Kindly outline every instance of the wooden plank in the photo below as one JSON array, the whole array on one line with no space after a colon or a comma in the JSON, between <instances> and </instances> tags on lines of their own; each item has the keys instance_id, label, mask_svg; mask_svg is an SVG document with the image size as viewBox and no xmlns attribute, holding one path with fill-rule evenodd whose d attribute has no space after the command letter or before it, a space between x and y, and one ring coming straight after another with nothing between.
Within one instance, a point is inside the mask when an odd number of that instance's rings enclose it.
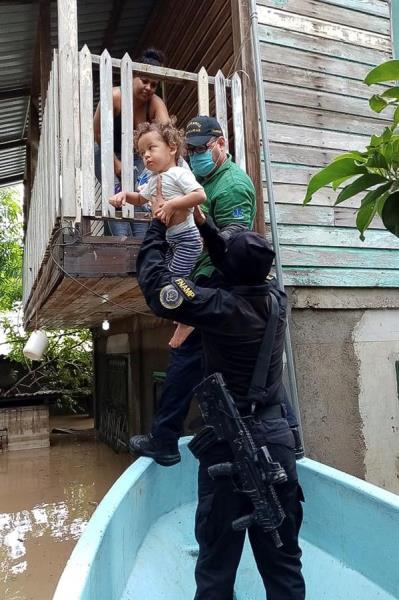
<instances>
[{"instance_id":1,"label":"wooden plank","mask_svg":"<svg viewBox=\"0 0 399 600\"><path fill-rule=\"evenodd\" d=\"M233 124L234 134L235 156L235 162L240 166L243 171L246 171L245 140L243 112L243 101L241 80L237 72L232 76L232 104Z\"/></svg>"},{"instance_id":2,"label":"wooden plank","mask_svg":"<svg viewBox=\"0 0 399 600\"><path fill-rule=\"evenodd\" d=\"M314 128L354 134L361 134L370 136L373 134L380 135L385 127L383 122L372 119L368 119L367 116L363 117L339 113L329 112L316 108L310 108L291 105L289 110L287 110L287 105L268 102L268 117L271 122L288 124L302 126L306 126Z\"/></svg>"},{"instance_id":3,"label":"wooden plank","mask_svg":"<svg viewBox=\"0 0 399 600\"><path fill-rule=\"evenodd\" d=\"M52 56L51 45L51 26L50 19L51 17L50 0L40 0L39 5L39 29L40 75L41 103L43 108L46 100L50 73Z\"/></svg>"},{"instance_id":4,"label":"wooden plank","mask_svg":"<svg viewBox=\"0 0 399 600\"><path fill-rule=\"evenodd\" d=\"M209 82L207 73L205 68L202 66L198 74L198 115L209 115Z\"/></svg>"},{"instance_id":5,"label":"wooden plank","mask_svg":"<svg viewBox=\"0 0 399 600\"><path fill-rule=\"evenodd\" d=\"M308 267L335 267L361 269L372 269L399 270L399 250L356 248L339 248L316 246L281 246L282 262L283 266ZM399 275L397 272L398 283L399 285Z\"/></svg>"},{"instance_id":6,"label":"wooden plank","mask_svg":"<svg viewBox=\"0 0 399 600\"><path fill-rule=\"evenodd\" d=\"M133 99L132 88L133 90L131 59L126 52L121 63L121 110L122 114L121 135L122 180L122 190L129 191L134 190L133 163ZM134 205L126 204L122 209L122 213L124 217L134 217Z\"/></svg>"},{"instance_id":7,"label":"wooden plank","mask_svg":"<svg viewBox=\"0 0 399 600\"><path fill-rule=\"evenodd\" d=\"M297 145L300 139L302 146L310 146L317 147L344 152L348 149L363 151L369 140L369 136L356 135L343 132L338 132L327 130L283 124L269 123L269 133L270 141Z\"/></svg>"},{"instance_id":8,"label":"wooden plank","mask_svg":"<svg viewBox=\"0 0 399 600\"><path fill-rule=\"evenodd\" d=\"M321 227L297 225L280 225L278 229L279 233L279 238L281 246L293 245L297 245L301 246L306 245L310 247L314 245L325 247L357 248L392 249L399 250L399 239L386 231L374 230L367 231L364 243L360 240L358 230L354 229L334 227Z\"/></svg>"},{"instance_id":9,"label":"wooden plank","mask_svg":"<svg viewBox=\"0 0 399 600\"><path fill-rule=\"evenodd\" d=\"M216 117L222 129L224 136L226 140L227 149L228 151L228 129L227 108L226 95L225 78L221 70L219 70L215 78L215 93L216 113Z\"/></svg>"},{"instance_id":10,"label":"wooden plank","mask_svg":"<svg viewBox=\"0 0 399 600\"><path fill-rule=\"evenodd\" d=\"M198 74L191 72L163 67L158 67L132 61L132 68L135 73L151 75L160 80L172 81L180 83L183 81L186 83L190 82L194 84L198 84ZM112 67L120 68L121 59L111 58ZM93 54L92 57L93 64L100 64L101 60L101 56ZM215 81L215 77L208 77L208 81L209 85L214 85ZM227 80L225 85L229 88L231 84L229 80Z\"/></svg>"},{"instance_id":11,"label":"wooden plank","mask_svg":"<svg viewBox=\"0 0 399 600\"><path fill-rule=\"evenodd\" d=\"M92 67L91 56L89 48L85 45L80 52L80 98L81 118L80 122L81 130L81 150L82 194L82 216L89 216L95 214L95 186L94 163L94 141L93 118L93 90Z\"/></svg>"},{"instance_id":12,"label":"wooden plank","mask_svg":"<svg viewBox=\"0 0 399 600\"><path fill-rule=\"evenodd\" d=\"M361 116L370 120L370 123L380 123L381 128L388 124L392 112L388 109L379 114L371 112L367 98L355 98L324 91L320 89L309 89L293 87L278 83L266 82L264 88L266 101L279 103L288 106L300 106L312 108L348 115Z\"/></svg>"},{"instance_id":13,"label":"wooden plank","mask_svg":"<svg viewBox=\"0 0 399 600\"><path fill-rule=\"evenodd\" d=\"M370 66L349 60L338 59L335 57L285 46L278 46L264 41L260 43L260 52L262 61L303 69L305 71L311 71L349 78L359 81L363 81L367 73L370 69Z\"/></svg>"},{"instance_id":14,"label":"wooden plank","mask_svg":"<svg viewBox=\"0 0 399 600\"><path fill-rule=\"evenodd\" d=\"M55 198L53 218L55 224L56 218L61 216L60 178L60 141L59 118L59 58L57 52L54 50L52 68L53 78L53 93L54 113L55 117L53 122L54 124L54 157L55 171L54 175L55 179Z\"/></svg>"},{"instance_id":15,"label":"wooden plank","mask_svg":"<svg viewBox=\"0 0 399 600\"><path fill-rule=\"evenodd\" d=\"M367 32L360 29L339 24L334 24L315 18L304 17L287 13L283 10L259 6L258 10L259 24L268 25L282 28L291 31L300 32L316 38L322 38L351 44L362 47L375 49L387 52L391 51L390 38L387 36Z\"/></svg>"},{"instance_id":16,"label":"wooden plank","mask_svg":"<svg viewBox=\"0 0 399 600\"><path fill-rule=\"evenodd\" d=\"M70 110L73 105L73 54L69 47L65 47L60 50L59 61L59 92L60 126L61 164L62 188L61 193L62 200L61 207L63 217L76 217L76 191L75 168L75 144L77 143L74 126L73 111Z\"/></svg>"},{"instance_id":17,"label":"wooden plank","mask_svg":"<svg viewBox=\"0 0 399 600\"><path fill-rule=\"evenodd\" d=\"M309 268L299 269L291 267L285 267L283 271L284 277L284 283L286 286L323 287L370 287L399 287L399 279L396 271L392 270L329 268Z\"/></svg>"},{"instance_id":18,"label":"wooden plank","mask_svg":"<svg viewBox=\"0 0 399 600\"><path fill-rule=\"evenodd\" d=\"M275 180L274 178L274 188L276 201L282 204L294 204L302 206L303 204L303 200L306 194L306 185L301 185L290 182L289 178L285 178L283 173L279 178L278 173ZM319 191L313 196L311 206L334 206L338 193L334 191L331 187L328 186ZM360 194L345 202L345 207L357 208L360 204L360 201L364 194ZM266 188L264 188L263 193L264 200L267 201L267 197ZM288 168L288 173L293 173L294 171ZM281 184L278 179L285 180Z\"/></svg>"},{"instance_id":19,"label":"wooden plank","mask_svg":"<svg viewBox=\"0 0 399 600\"><path fill-rule=\"evenodd\" d=\"M379 16L375 15L370 19L370 13L363 13L341 4L340 6L323 2L322 0L285 0L284 4L275 0L258 0L257 4L261 6L266 6L272 8L280 8L285 11L303 16L313 17L336 24L340 24L356 28L389 36L390 30L389 15ZM360 2L357 2L358 7Z\"/></svg>"},{"instance_id":20,"label":"wooden plank","mask_svg":"<svg viewBox=\"0 0 399 600\"><path fill-rule=\"evenodd\" d=\"M107 50L102 53L100 67L100 93L101 115L101 160L102 192L102 216L115 215L115 208L110 205L108 201L111 196L114 195L114 154L113 131L113 108L112 85L112 67L111 58Z\"/></svg>"},{"instance_id":21,"label":"wooden plank","mask_svg":"<svg viewBox=\"0 0 399 600\"><path fill-rule=\"evenodd\" d=\"M60 51L59 71L60 113L60 138L62 159L61 164L62 169L61 173L63 185L62 190L62 216L68 218L75 218L77 214L77 206L81 205L80 183L76 175L80 168L80 140L78 72L77 5L76 0L59 0L57 4L58 14L58 43Z\"/></svg>"},{"instance_id":22,"label":"wooden plank","mask_svg":"<svg viewBox=\"0 0 399 600\"><path fill-rule=\"evenodd\" d=\"M319 73L312 71L306 71L293 67L271 63L262 62L262 68L263 80L267 82L283 83L290 87L295 87L327 92L329 92L346 97L369 99L370 95L370 88L361 82L343 77L336 76L329 74ZM386 89L382 86L375 86L374 94Z\"/></svg>"},{"instance_id":23,"label":"wooden plank","mask_svg":"<svg viewBox=\"0 0 399 600\"><path fill-rule=\"evenodd\" d=\"M355 209L348 208L311 205L306 206L291 204L284 204L276 203L276 216L278 224L307 225L314 225L330 227L334 226L355 228L356 214ZM379 218L375 218L370 225L370 229L384 229ZM269 214L268 207L266 204L265 211L266 222L269 222Z\"/></svg>"},{"instance_id":24,"label":"wooden plank","mask_svg":"<svg viewBox=\"0 0 399 600\"><path fill-rule=\"evenodd\" d=\"M280 46L287 46L301 50L329 56L344 60L354 61L371 67L382 62L390 57L391 53L390 49L384 50L380 50L372 48L358 47L356 44L344 43L338 40L334 40L311 36L298 31L288 31L279 27L264 26L260 25L259 30L259 38L262 43L263 41Z\"/></svg>"}]
</instances>

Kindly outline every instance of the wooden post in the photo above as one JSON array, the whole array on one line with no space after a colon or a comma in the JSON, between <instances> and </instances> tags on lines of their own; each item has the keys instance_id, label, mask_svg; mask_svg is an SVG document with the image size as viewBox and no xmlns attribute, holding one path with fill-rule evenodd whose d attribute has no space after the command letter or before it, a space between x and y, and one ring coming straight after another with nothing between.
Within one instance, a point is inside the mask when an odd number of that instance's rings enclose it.
<instances>
[{"instance_id":1,"label":"wooden post","mask_svg":"<svg viewBox=\"0 0 399 600\"><path fill-rule=\"evenodd\" d=\"M122 190L127 191L134 189L133 162L133 97L132 88L133 84L132 77L132 60L126 52L121 62L121 148L122 170ZM124 217L134 217L134 206L128 204L122 207L122 213Z\"/></svg>"},{"instance_id":2,"label":"wooden post","mask_svg":"<svg viewBox=\"0 0 399 600\"><path fill-rule=\"evenodd\" d=\"M94 142L93 119L93 90L92 67L91 54L89 49L86 44L79 53L79 67L80 101L81 117L80 121L81 143L82 189L82 216L86 216L95 215L95 186L94 163Z\"/></svg>"},{"instance_id":3,"label":"wooden post","mask_svg":"<svg viewBox=\"0 0 399 600\"><path fill-rule=\"evenodd\" d=\"M102 216L115 215L115 208L109 204L108 200L114 193L114 153L113 130L113 106L112 83L112 61L107 49L101 54L100 71L100 79L101 131L101 167L102 189Z\"/></svg>"},{"instance_id":4,"label":"wooden post","mask_svg":"<svg viewBox=\"0 0 399 600\"><path fill-rule=\"evenodd\" d=\"M209 116L209 85L208 74L203 66L198 73L198 115L204 115Z\"/></svg>"},{"instance_id":5,"label":"wooden post","mask_svg":"<svg viewBox=\"0 0 399 600\"><path fill-rule=\"evenodd\" d=\"M78 214L77 207L81 204L80 193L80 150L79 109L78 60L77 11L77 0L58 0L58 34L60 58L59 67L60 125L62 190L61 211L62 217L69 219L75 219Z\"/></svg>"},{"instance_id":6,"label":"wooden post","mask_svg":"<svg viewBox=\"0 0 399 600\"><path fill-rule=\"evenodd\" d=\"M234 135L235 157L235 162L241 167L243 171L246 171L245 140L244 120L243 115L243 101L241 80L237 72L232 76L232 85L231 92Z\"/></svg>"},{"instance_id":7,"label":"wooden post","mask_svg":"<svg viewBox=\"0 0 399 600\"><path fill-rule=\"evenodd\" d=\"M222 129L226 141L227 151L228 149L228 121L227 112L226 89L226 83L225 78L221 70L219 70L216 75L215 80L215 95L216 113L216 117Z\"/></svg>"},{"instance_id":8,"label":"wooden post","mask_svg":"<svg viewBox=\"0 0 399 600\"><path fill-rule=\"evenodd\" d=\"M50 0L40 0L39 9L39 29L38 33L39 37L40 67L40 82L41 98L42 114L43 114L46 98L50 74L52 54L51 47Z\"/></svg>"},{"instance_id":9,"label":"wooden post","mask_svg":"<svg viewBox=\"0 0 399 600\"><path fill-rule=\"evenodd\" d=\"M260 150L259 117L256 93L254 63L250 32L250 5L249 0L231 0L231 7L233 34L234 58L237 62L236 70L242 69L242 78L244 104L243 109L245 133L245 143L247 172L253 181L255 186L257 201L257 211L254 229L261 233L265 233L265 225L263 191L260 164Z\"/></svg>"}]
</instances>

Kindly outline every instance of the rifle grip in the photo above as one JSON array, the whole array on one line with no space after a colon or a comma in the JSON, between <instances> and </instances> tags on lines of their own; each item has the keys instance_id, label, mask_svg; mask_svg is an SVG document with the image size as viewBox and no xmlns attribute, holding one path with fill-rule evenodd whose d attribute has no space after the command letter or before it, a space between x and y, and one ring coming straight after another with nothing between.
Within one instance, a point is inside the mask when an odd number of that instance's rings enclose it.
<instances>
[{"instance_id":1,"label":"rifle grip","mask_svg":"<svg viewBox=\"0 0 399 600\"><path fill-rule=\"evenodd\" d=\"M249 527L254 524L255 520L253 514L249 515L246 515L237 519L232 522L232 526L233 530L238 531L245 529Z\"/></svg>"},{"instance_id":2,"label":"rifle grip","mask_svg":"<svg viewBox=\"0 0 399 600\"><path fill-rule=\"evenodd\" d=\"M208 467L208 473L211 479L213 480L219 477L226 476L231 477L233 474L233 464L230 462L224 462L226 463L221 463Z\"/></svg>"}]
</instances>

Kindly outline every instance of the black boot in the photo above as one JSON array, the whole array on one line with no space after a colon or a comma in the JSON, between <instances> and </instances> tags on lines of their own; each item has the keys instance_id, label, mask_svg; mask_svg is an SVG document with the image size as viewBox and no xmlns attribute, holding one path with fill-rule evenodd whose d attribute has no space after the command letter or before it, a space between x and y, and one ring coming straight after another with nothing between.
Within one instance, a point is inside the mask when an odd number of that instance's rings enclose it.
<instances>
[{"instance_id":1,"label":"black boot","mask_svg":"<svg viewBox=\"0 0 399 600\"><path fill-rule=\"evenodd\" d=\"M295 442L295 454L296 460L300 460L300 459L304 458L304 450L302 441L299 428L298 426L291 426L290 428L294 436Z\"/></svg>"},{"instance_id":2,"label":"black boot","mask_svg":"<svg viewBox=\"0 0 399 600\"><path fill-rule=\"evenodd\" d=\"M151 433L143 435L136 435L129 439L129 449L130 453L146 456L154 459L159 464L163 466L171 466L180 462L181 458L177 441L164 441L153 437Z\"/></svg>"}]
</instances>

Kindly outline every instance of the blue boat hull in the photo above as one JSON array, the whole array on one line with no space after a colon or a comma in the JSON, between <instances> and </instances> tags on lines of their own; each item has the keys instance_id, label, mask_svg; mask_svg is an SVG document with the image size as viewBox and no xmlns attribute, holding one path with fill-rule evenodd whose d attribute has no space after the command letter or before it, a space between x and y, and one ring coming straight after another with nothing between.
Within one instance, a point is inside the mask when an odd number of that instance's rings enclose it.
<instances>
[{"instance_id":1,"label":"blue boat hull","mask_svg":"<svg viewBox=\"0 0 399 600\"><path fill-rule=\"evenodd\" d=\"M184 439L181 445L183 463L167 469L157 466L151 459L139 459L121 476L98 507L72 554L52 600L188 600L194 596L194 568L197 551L193 530L195 504L197 464L188 451ZM307 586L307 600L391 600L399 598L399 572L397 565L399 542L399 498L395 495L309 459L298 462L299 474L306 498L302 540L304 573ZM238 573L235 591L237 600L264 600L265 594L250 551L247 546Z\"/></svg>"}]
</instances>

